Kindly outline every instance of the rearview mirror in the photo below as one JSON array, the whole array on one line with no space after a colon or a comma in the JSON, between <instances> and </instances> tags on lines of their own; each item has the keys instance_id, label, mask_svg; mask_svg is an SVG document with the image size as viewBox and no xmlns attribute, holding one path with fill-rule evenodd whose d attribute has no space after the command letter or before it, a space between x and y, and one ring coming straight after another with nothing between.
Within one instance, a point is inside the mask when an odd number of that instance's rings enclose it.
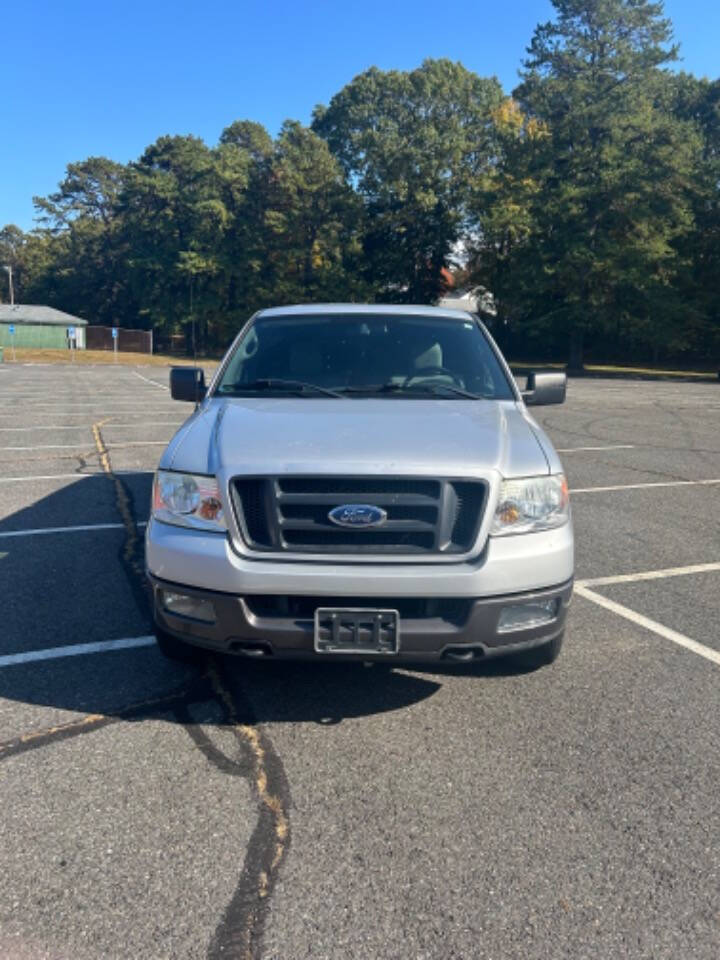
<instances>
[{"instance_id":1,"label":"rearview mirror","mask_svg":"<svg viewBox=\"0 0 720 960\"><path fill-rule=\"evenodd\" d=\"M532 372L527 376L526 390L522 392L523 399L526 405L543 405L561 403L565 401L566 394L567 378L565 373L545 372L538 373Z\"/></svg>"},{"instance_id":2,"label":"rearview mirror","mask_svg":"<svg viewBox=\"0 0 720 960\"><path fill-rule=\"evenodd\" d=\"M170 372L170 391L172 399L198 403L204 399L207 390L203 370L199 368L187 367L173 367Z\"/></svg>"}]
</instances>

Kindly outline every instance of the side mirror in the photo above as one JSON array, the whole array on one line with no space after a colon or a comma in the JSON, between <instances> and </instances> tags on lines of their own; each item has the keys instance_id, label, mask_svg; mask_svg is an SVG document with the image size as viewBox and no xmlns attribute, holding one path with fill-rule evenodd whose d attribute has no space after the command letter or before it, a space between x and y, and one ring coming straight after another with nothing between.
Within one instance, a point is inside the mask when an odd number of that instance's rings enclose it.
<instances>
[{"instance_id":1,"label":"side mirror","mask_svg":"<svg viewBox=\"0 0 720 960\"><path fill-rule=\"evenodd\" d=\"M567 378L565 373L545 372L536 373L532 371L527 377L526 390L522 392L524 402L529 406L564 403L566 395Z\"/></svg>"},{"instance_id":2,"label":"side mirror","mask_svg":"<svg viewBox=\"0 0 720 960\"><path fill-rule=\"evenodd\" d=\"M177 400L198 403L204 399L207 390L203 370L199 368L185 367L173 367L170 372L170 391L172 399Z\"/></svg>"}]
</instances>

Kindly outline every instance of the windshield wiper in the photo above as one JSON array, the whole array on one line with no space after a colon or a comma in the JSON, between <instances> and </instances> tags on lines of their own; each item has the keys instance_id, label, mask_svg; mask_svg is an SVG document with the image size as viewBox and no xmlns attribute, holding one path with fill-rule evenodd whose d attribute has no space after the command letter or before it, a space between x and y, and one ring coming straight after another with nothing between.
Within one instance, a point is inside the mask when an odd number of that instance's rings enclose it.
<instances>
[{"instance_id":1,"label":"windshield wiper","mask_svg":"<svg viewBox=\"0 0 720 960\"><path fill-rule=\"evenodd\" d=\"M441 383L423 383L415 385L406 385L394 382L390 382L379 385L369 385L358 387L349 387L343 388L345 393L366 394L408 393L408 394L425 392L433 394L444 392L474 400L487 399L486 397L476 394L453 385Z\"/></svg>"},{"instance_id":2,"label":"windshield wiper","mask_svg":"<svg viewBox=\"0 0 720 960\"><path fill-rule=\"evenodd\" d=\"M228 391L221 388L219 392L224 395L247 392L245 391L276 390L274 389L293 391L301 393L313 392L328 396L345 399L343 394L331 389L315 384L298 380L275 378L261 378L246 384L235 384Z\"/></svg>"},{"instance_id":3,"label":"windshield wiper","mask_svg":"<svg viewBox=\"0 0 720 960\"><path fill-rule=\"evenodd\" d=\"M442 383L421 383L415 386L411 386L404 388L410 391L417 390L421 392L436 393L440 391L444 391L459 396L475 400L488 399L482 395L477 394L454 385Z\"/></svg>"}]
</instances>

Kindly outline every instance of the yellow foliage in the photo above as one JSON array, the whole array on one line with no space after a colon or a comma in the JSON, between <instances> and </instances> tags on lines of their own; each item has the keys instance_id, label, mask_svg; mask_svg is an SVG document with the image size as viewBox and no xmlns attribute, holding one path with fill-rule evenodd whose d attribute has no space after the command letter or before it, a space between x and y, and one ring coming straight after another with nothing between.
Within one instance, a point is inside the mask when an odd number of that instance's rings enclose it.
<instances>
[{"instance_id":1,"label":"yellow foliage","mask_svg":"<svg viewBox=\"0 0 720 960\"><path fill-rule=\"evenodd\" d=\"M548 136L549 132L546 124L535 118L532 117L527 120L526 129L527 135L529 139L540 139Z\"/></svg>"},{"instance_id":2,"label":"yellow foliage","mask_svg":"<svg viewBox=\"0 0 720 960\"><path fill-rule=\"evenodd\" d=\"M506 97L492 112L492 118L496 127L501 134L519 137L524 133L530 140L540 139L548 135L547 125L533 117L527 117L518 103L511 97Z\"/></svg>"},{"instance_id":3,"label":"yellow foliage","mask_svg":"<svg viewBox=\"0 0 720 960\"><path fill-rule=\"evenodd\" d=\"M315 271L320 270L329 266L330 265L330 261L326 255L320 243L316 240L313 245L312 250L312 266Z\"/></svg>"},{"instance_id":4,"label":"yellow foliage","mask_svg":"<svg viewBox=\"0 0 720 960\"><path fill-rule=\"evenodd\" d=\"M524 116L518 103L511 97L506 97L492 112L492 118L499 131L503 133L510 134L519 135L523 127L524 120Z\"/></svg>"}]
</instances>

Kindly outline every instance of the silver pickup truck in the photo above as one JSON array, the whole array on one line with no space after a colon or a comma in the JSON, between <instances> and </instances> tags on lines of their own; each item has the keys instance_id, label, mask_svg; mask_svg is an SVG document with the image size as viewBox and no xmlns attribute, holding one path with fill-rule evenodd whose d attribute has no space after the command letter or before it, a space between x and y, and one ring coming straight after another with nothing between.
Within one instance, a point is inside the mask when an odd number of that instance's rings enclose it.
<instances>
[{"instance_id":1,"label":"silver pickup truck","mask_svg":"<svg viewBox=\"0 0 720 960\"><path fill-rule=\"evenodd\" d=\"M419 306L307 305L262 310L253 316L235 339L208 387L199 368L174 368L169 379L173 399L195 402L196 409L167 446L156 475L146 542L147 571L153 592L156 633L160 649L172 658L191 659L202 648L256 658L355 659L366 661L468 661L513 653L531 667L554 661L560 650L573 579L573 539L567 485L557 453L526 407L565 400L565 374L532 373L522 395L491 336L476 316L462 311Z\"/></svg>"}]
</instances>

